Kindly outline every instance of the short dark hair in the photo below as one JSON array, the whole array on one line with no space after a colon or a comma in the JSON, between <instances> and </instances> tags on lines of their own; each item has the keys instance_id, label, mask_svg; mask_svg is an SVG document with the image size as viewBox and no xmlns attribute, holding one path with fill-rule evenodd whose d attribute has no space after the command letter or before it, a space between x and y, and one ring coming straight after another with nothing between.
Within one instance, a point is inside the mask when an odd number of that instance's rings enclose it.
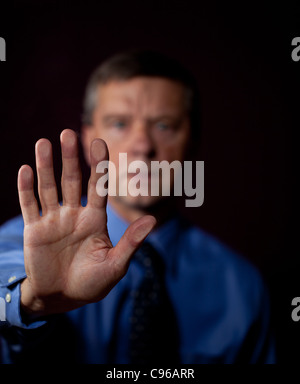
<instances>
[{"instance_id":1,"label":"short dark hair","mask_svg":"<svg viewBox=\"0 0 300 384\"><path fill-rule=\"evenodd\" d=\"M197 83L195 79L191 73L177 61L158 52L146 50L141 50L137 51L132 51L116 54L102 63L92 74L87 84L83 106L83 123L90 125L92 122L92 115L96 105L96 101L98 86L113 80L128 80L138 76L156 77L160 77L179 82L185 87L186 93L186 105L190 119L192 135L193 139L198 138L200 134L200 110L199 93Z\"/></svg>"}]
</instances>

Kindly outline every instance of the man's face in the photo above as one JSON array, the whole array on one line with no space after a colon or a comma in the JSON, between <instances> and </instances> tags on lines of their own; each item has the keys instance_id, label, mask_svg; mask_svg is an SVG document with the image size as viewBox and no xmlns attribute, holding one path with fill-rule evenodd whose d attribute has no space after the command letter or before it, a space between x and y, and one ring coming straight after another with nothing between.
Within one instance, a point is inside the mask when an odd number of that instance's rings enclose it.
<instances>
[{"instance_id":1,"label":"man's face","mask_svg":"<svg viewBox=\"0 0 300 384\"><path fill-rule=\"evenodd\" d=\"M111 199L116 199L126 205L142 208L147 208L163 197L159 196L151 196L151 182L150 173L152 161L161 161L165 160L171 164L175 159L183 162L190 135L190 124L185 105L185 94L184 87L179 83L164 78L138 77L125 81L112 81L99 87L97 105L94 111L92 126L83 128L83 144L87 155L90 143L94 138L98 137L106 141L109 151L109 160L115 164L117 173L116 187L117 193L120 185L126 179L122 173L119 177L119 153L127 153L127 163L137 160L141 160L147 164L149 170L148 181L148 196L133 196L129 193L125 196L108 197ZM126 180L128 184L134 175L129 173ZM167 182L160 176L158 182ZM173 183L173 172L171 172L171 187Z\"/></svg>"}]
</instances>

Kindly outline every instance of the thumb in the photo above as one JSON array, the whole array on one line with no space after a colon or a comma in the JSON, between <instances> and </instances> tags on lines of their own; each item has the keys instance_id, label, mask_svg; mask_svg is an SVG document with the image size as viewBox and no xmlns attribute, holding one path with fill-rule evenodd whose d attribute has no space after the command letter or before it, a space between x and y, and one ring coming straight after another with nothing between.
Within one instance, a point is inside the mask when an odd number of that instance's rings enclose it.
<instances>
[{"instance_id":1,"label":"thumb","mask_svg":"<svg viewBox=\"0 0 300 384\"><path fill-rule=\"evenodd\" d=\"M124 274L125 274L129 265L129 262L132 256L140 246L156 224L156 220L153 216L147 215L138 219L129 226L121 238L116 246L110 250L112 259L118 269L124 270Z\"/></svg>"}]
</instances>

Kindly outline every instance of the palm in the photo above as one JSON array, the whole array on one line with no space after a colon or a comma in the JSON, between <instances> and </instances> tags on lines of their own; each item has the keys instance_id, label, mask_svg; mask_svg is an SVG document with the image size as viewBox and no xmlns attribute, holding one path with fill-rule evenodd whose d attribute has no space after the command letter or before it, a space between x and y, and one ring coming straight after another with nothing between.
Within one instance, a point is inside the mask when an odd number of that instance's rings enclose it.
<instances>
[{"instance_id":1,"label":"palm","mask_svg":"<svg viewBox=\"0 0 300 384\"><path fill-rule=\"evenodd\" d=\"M37 167L39 190L39 195L44 215L39 215L37 204L33 194L33 182L32 171L26 166L22 167L19 174L19 197L25 224L24 235L24 251L25 267L27 275L27 285L30 289L31 294L46 302L50 302L48 312L59 312L69 310L90 302L98 301L104 297L110 290L125 274L131 256L153 227L155 222L153 218L148 216L138 220L130 226L116 247L112 246L107 232L106 219L106 198L97 196L95 187L98 176L95 171L97 162L107 158L107 151L103 142L98 140L91 146L91 174L88 191L88 202L86 207L82 207L80 203L81 188L81 177L74 133L67 129L62 135L62 150L63 164L62 187L64 201L62 207L58 204L56 187L53 175L52 156L50 143L44 140L37 144Z\"/></svg>"}]
</instances>

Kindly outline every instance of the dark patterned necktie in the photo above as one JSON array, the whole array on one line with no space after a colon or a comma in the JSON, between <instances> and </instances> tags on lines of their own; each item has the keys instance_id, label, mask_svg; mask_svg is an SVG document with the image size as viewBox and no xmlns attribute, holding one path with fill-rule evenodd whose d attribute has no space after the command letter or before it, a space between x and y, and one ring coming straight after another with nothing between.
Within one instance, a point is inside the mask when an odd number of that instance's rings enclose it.
<instances>
[{"instance_id":1,"label":"dark patterned necktie","mask_svg":"<svg viewBox=\"0 0 300 384\"><path fill-rule=\"evenodd\" d=\"M130 363L137 364L170 363L175 364L179 362L178 355L178 333L172 307L165 288L165 266L159 254L149 243L145 242L142 246L136 253L134 257L143 267L144 271L144 277L139 287L131 292L133 299L133 309L130 321L131 328L130 339Z\"/></svg>"}]
</instances>

